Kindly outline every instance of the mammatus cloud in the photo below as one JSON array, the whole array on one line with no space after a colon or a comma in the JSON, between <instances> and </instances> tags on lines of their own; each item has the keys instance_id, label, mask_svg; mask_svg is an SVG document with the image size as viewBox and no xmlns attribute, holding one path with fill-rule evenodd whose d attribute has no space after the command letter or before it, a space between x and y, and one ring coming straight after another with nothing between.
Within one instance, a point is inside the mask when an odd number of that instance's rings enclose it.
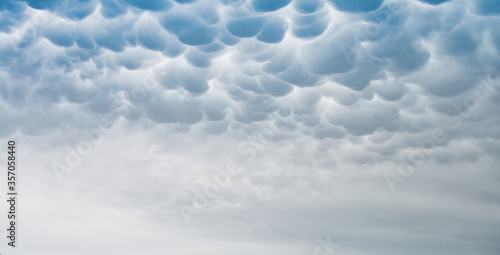
<instances>
[{"instance_id":1,"label":"mammatus cloud","mask_svg":"<svg viewBox=\"0 0 500 255\"><path fill-rule=\"evenodd\" d=\"M156 254L165 248L158 244L172 237L181 244L171 246L175 254L201 254L191 243L198 242L215 246L204 254L234 254L236 247L250 247L251 253L314 253L319 241L340 244L334 249L349 254L498 254L498 173L500 37L500 2L496 0L371 0L146 0L46 0L42 1L0 1L0 138L19 137L24 155L36 155L26 161L26 202L33 208L50 208L35 201L65 207L73 216L45 213L49 219L67 219L48 234L53 237L69 231L71 219L99 220L86 215L120 216L108 225L93 226L113 234L126 233L135 236L136 232L117 226L128 217L146 217L152 240L146 248L134 242L126 245L129 251ZM26 210L26 244L42 237L38 233L49 226L36 225L35 214ZM67 235L68 246L50 247L51 254L67 254L67 250L82 243ZM112 250L129 237L124 234L101 247ZM74 225L89 239L90 229L78 221ZM50 242L31 245L48 249ZM85 213L75 212L73 208L81 208ZM32 254L29 249L18 254ZM213 243L205 237L212 234ZM229 173L241 168L237 175Z\"/></svg>"},{"instance_id":2,"label":"mammatus cloud","mask_svg":"<svg viewBox=\"0 0 500 255\"><path fill-rule=\"evenodd\" d=\"M195 125L211 118L201 108L215 108L207 102L222 103L228 117L244 115L233 119L248 122L269 120L272 113L284 107L292 110L290 118L300 123L302 104L292 103L311 86L319 98L309 108L317 109L307 114L310 118L325 118L327 110L324 106L333 101L341 104L380 105L401 110L408 95L407 84L413 84L438 97L455 97L471 90L477 77L496 79L495 59L498 49L493 25L498 18L481 10L490 2L426 1L419 2L347 1L216 1L212 3L205 1L102 1L61 1L5 2L2 9L5 16L2 50L5 81L2 94L8 106L20 101L13 93L24 84L25 115L37 110L29 98L34 98L62 111L61 100L67 101L75 107L90 108L103 114L117 107L124 106L155 122L180 122L178 118L165 119L152 114L154 106L161 113L166 104L199 105L200 110L192 110ZM147 82L159 84L139 101L132 92ZM374 133L380 126L374 121L367 121L361 128ZM184 115L182 107L172 106L169 115ZM60 121L54 121L52 131L62 128ZM340 122L330 122L333 127L347 127ZM97 109L96 94L100 97L102 109ZM22 129L20 123L10 128L11 132ZM353 122L364 117L360 115L351 115ZM343 92L337 91L342 85L350 89ZM167 94L175 97L176 102L167 99ZM422 104L433 104L428 100L420 100ZM300 125L304 128L313 129L311 125ZM339 119L343 111L335 111ZM269 106L259 105L264 100ZM406 130L393 130L398 134Z\"/></svg>"}]
</instances>

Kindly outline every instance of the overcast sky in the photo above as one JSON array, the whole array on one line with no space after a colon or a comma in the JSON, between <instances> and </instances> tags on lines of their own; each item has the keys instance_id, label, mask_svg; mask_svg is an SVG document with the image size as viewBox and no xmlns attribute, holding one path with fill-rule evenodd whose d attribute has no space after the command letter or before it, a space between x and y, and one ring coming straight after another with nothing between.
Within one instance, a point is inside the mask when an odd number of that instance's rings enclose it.
<instances>
[{"instance_id":1,"label":"overcast sky","mask_svg":"<svg viewBox=\"0 0 500 255\"><path fill-rule=\"evenodd\" d=\"M18 248L7 247L7 202L0 202L1 254L93 255L216 255L431 254L500 254L500 0L70 0L0 0L0 151L5 155L8 139L16 138L18 153ZM0 182L6 190L6 157L2 155Z\"/></svg>"}]
</instances>

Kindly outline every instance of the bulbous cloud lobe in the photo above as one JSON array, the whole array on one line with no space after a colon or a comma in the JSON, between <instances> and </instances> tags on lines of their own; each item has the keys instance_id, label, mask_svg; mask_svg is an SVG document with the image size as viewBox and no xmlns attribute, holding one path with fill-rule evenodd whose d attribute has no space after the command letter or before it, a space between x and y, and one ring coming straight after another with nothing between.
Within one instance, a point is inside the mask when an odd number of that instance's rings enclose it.
<instances>
[{"instance_id":1,"label":"bulbous cloud lobe","mask_svg":"<svg viewBox=\"0 0 500 255\"><path fill-rule=\"evenodd\" d=\"M483 77L494 85L498 78L500 42L497 26L499 19L496 1L398 1L292 0L268 1L254 0L182 1L160 0L137 1L127 0L58 0L54 1L3 1L0 5L0 21L1 109L11 121L0 133L4 137L18 131L28 134L44 135L118 111L130 122L148 121L157 125L212 126L215 121L226 131L232 125L266 125L286 118L296 132L320 139L327 137L342 139L346 135L364 137L382 133L401 134L425 131L415 119L431 114L461 115L458 110L445 111L441 100L461 99L474 92ZM41 106L52 116L80 116L71 120L61 118L45 123L43 118L35 118ZM477 115L478 121L496 120L495 107L479 108L486 113ZM429 109L420 116L418 108Z\"/></svg>"}]
</instances>

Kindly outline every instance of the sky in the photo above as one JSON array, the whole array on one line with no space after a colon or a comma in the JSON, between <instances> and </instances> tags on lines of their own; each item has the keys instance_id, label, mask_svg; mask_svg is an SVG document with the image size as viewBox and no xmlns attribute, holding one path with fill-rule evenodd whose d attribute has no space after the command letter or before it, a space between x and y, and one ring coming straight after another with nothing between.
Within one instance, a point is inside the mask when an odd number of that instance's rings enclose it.
<instances>
[{"instance_id":1,"label":"sky","mask_svg":"<svg viewBox=\"0 0 500 255\"><path fill-rule=\"evenodd\" d=\"M0 202L0 253L4 255L61 255L72 254L225 255L286 254L290 255L447 254L500 254L500 25L500 0L82 0L0 0L0 143L3 191L7 189L7 142L15 139L17 152L17 247L7 246L8 202Z\"/></svg>"}]
</instances>

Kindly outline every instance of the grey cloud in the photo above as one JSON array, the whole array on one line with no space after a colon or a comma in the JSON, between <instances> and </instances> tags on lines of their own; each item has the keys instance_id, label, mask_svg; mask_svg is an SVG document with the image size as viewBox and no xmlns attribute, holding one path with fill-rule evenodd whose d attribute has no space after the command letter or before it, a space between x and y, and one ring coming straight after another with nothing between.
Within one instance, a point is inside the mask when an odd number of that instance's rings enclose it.
<instances>
[{"instance_id":1,"label":"grey cloud","mask_svg":"<svg viewBox=\"0 0 500 255\"><path fill-rule=\"evenodd\" d=\"M371 134L377 130L380 129L393 132L399 129L399 115L397 109L387 106L380 105L376 108L366 108L354 107L348 108L344 107L337 110L330 110L325 117L333 124L339 125L345 128L350 133L356 135L364 135Z\"/></svg>"},{"instance_id":2,"label":"grey cloud","mask_svg":"<svg viewBox=\"0 0 500 255\"><path fill-rule=\"evenodd\" d=\"M44 197L43 189L54 187L50 163L39 165L54 150L66 155L64 139L78 142L75 133L94 129L101 118L108 117L114 128L81 166L68 175L67 197L100 203L113 212L131 213L132 208L144 208L144 214L158 235L178 225L177 203L192 202L192 187L203 188L210 171L221 169L230 160L237 160L247 171L233 181L193 222L188 231L178 230L189 244L223 239L228 246L205 249L206 254L224 254L245 242L260 245L271 239L276 246L263 245L251 252L288 254L314 252L316 238L330 233L348 254L378 253L391 254L471 254L496 254L499 219L495 214L498 191L496 187L498 156L498 84L500 41L498 35L496 1L406 1L394 9L395 1L293 0L277 1L207 0L147 1L104 0L100 1L62 1L63 7L54 8L54 1L3 1L0 6L0 114L5 124L0 126L0 137L20 137L33 156L30 176L40 177L40 185L27 184L27 199L37 194L45 202L63 195ZM391 193L384 178L385 171L398 171L402 160L418 152L432 154ZM475 92L478 77L487 77L493 88L489 97L477 102L473 112L463 112L464 105ZM428 145L414 142L428 139L434 129L443 129L447 141ZM176 253L184 253L200 254L193 245L173 245ZM270 129L274 135L264 144L258 144L258 132ZM47 23L42 25L33 23L37 14L47 14ZM76 220L83 215L62 217L91 232ZM61 226L54 226L52 237L67 230ZM135 249L124 253L154 252L158 245L148 250ZM43 240L36 231L31 231L31 240ZM205 235L210 231L211 239L193 237L193 233ZM35 214L27 212L26 220L34 222ZM235 233L229 222L237 225L239 230ZM74 245L73 235L65 235Z\"/></svg>"}]
</instances>

